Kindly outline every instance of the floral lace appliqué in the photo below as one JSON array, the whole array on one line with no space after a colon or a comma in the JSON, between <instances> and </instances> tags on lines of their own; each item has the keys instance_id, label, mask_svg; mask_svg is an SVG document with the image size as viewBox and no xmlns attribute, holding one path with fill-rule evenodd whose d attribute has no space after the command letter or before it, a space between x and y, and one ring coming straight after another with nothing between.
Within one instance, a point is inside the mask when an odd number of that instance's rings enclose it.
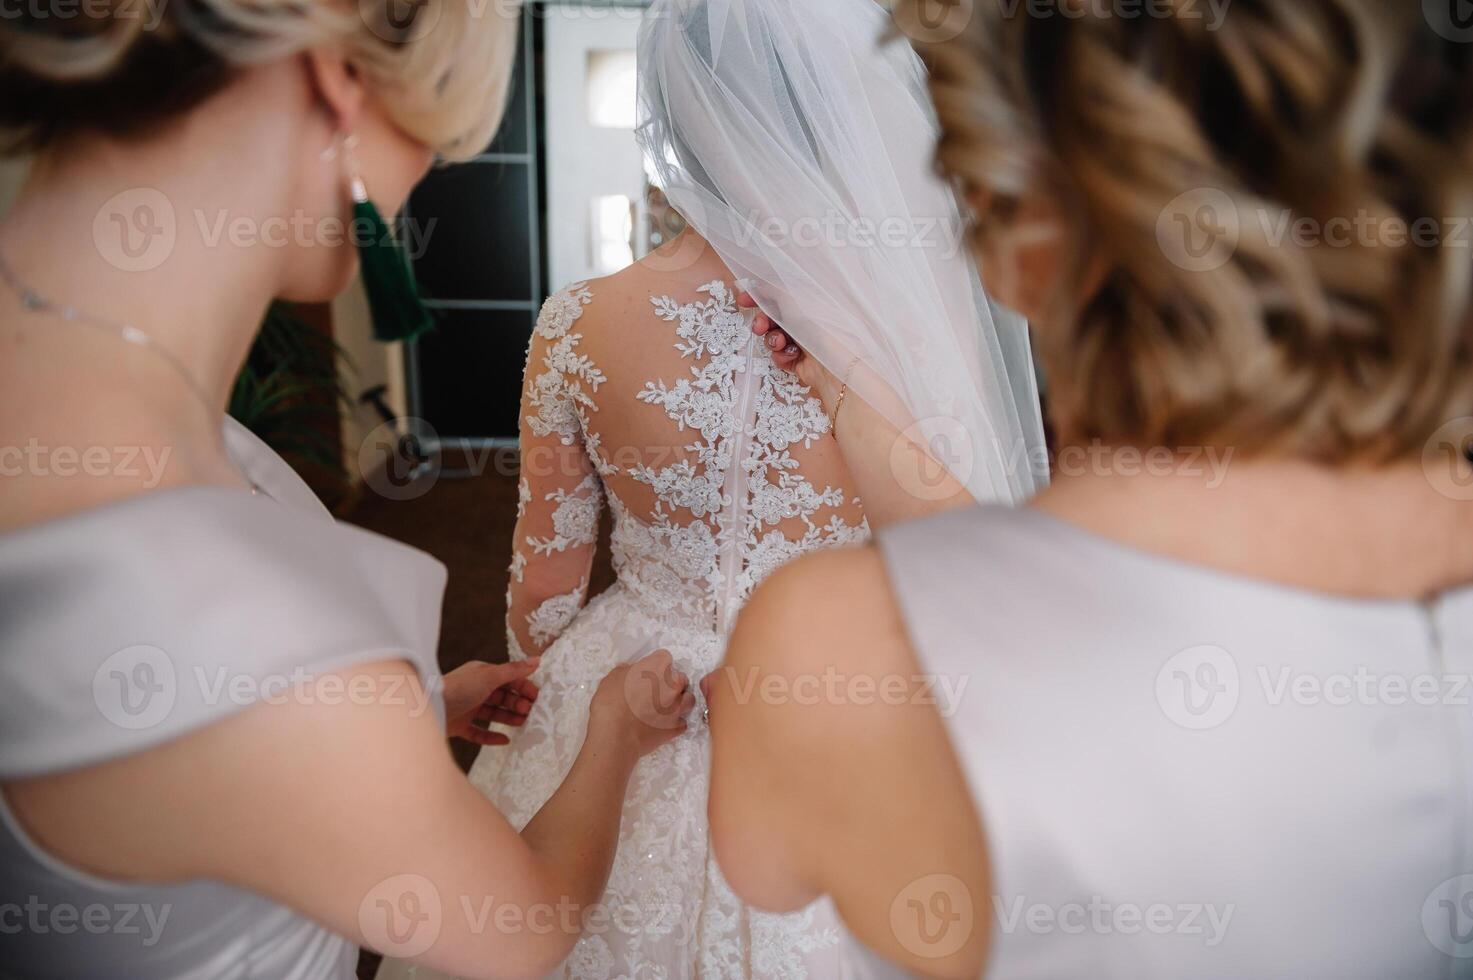
<instances>
[{"instance_id":1,"label":"floral lace appliqu\u00e9","mask_svg":"<svg viewBox=\"0 0 1473 980\"><path fill-rule=\"evenodd\" d=\"M528 407L535 411L526 420L536 436L558 435L565 445L573 445L580 432L580 410L595 408L593 395L606 378L587 357L576 352L583 335L571 331L593 296L584 283L579 283L549 299L539 317L535 332L552 343L541 364L545 370L534 379L529 390Z\"/></svg>"},{"instance_id":2,"label":"floral lace appliqu\u00e9","mask_svg":"<svg viewBox=\"0 0 1473 980\"><path fill-rule=\"evenodd\" d=\"M598 536L599 521L603 506L602 488L598 476L590 475L572 491L558 490L547 495L546 499L559 504L553 514L555 536L551 538L527 537L527 543L532 546L534 554L545 555L565 551L571 547L595 544Z\"/></svg>"},{"instance_id":3,"label":"floral lace appliqu\u00e9","mask_svg":"<svg viewBox=\"0 0 1473 980\"><path fill-rule=\"evenodd\" d=\"M835 516L821 524L814 519L822 510L845 504L843 491L830 487L817 489L799 473L799 463L790 453L795 444L810 447L830 429L821 405L793 374L776 368L766 355L752 356L754 342L728 284L717 280L699 288L709 299L683 305L666 296L651 299L656 315L676 326L678 352L699 363L673 384L648 381L639 399L662 408L682 433L691 431L694 439L685 449L694 457L660 469L642 465L629 470L631 477L650 486L658 499L650 532L654 545L667 551L683 577L703 580L708 589L708 611L716 615L726 577L717 564L723 549L738 549L735 587L723 597L739 606L761 580L785 562L813 549L864 540L869 531ZM748 491L735 509L728 489L732 465L740 465ZM771 528L796 519L806 528L799 538L791 538ZM749 423L741 417L742 380L754 395ZM728 621L735 610L727 608L721 618Z\"/></svg>"},{"instance_id":4,"label":"floral lace appliqu\u00e9","mask_svg":"<svg viewBox=\"0 0 1473 980\"><path fill-rule=\"evenodd\" d=\"M528 617L529 634L538 645L548 645L564 632L582 607L589 583L585 580L573 591L547 600L540 605Z\"/></svg>"},{"instance_id":5,"label":"floral lace appliqu\u00e9","mask_svg":"<svg viewBox=\"0 0 1473 980\"><path fill-rule=\"evenodd\" d=\"M504 764L493 778L491 752L483 754L471 776L516 827L525 826L564 780L583 745L592 697L609 670L663 647L690 676L701 676L719 666L732 618L756 586L780 565L812 550L865 539L869 530L840 516L847 495L838 487L816 486L802 475L800 455L830 431L822 406L794 376L774 366L725 282L702 285L695 303L652 297L653 316L671 326L685 372L677 377L643 381L637 399L672 422L660 465L636 463L623 470L606 460L594 421L606 376L579 348L578 322L594 298L583 283L548 301L536 329L548 352L529 368L524 417L533 436L581 449L589 475L547 489L519 488L519 515L535 512L538 533L520 532L513 567L514 591L546 578L537 562L564 563L575 549L594 547L604 501L613 513L612 556L618 584L587 605L587 577L571 592L543 601L526 618L524 635L544 651L538 708L494 762ZM600 909L556 975L581 980L788 980L835 975L840 928L831 908L820 904L794 915L770 915L745 907L726 884L711 852L705 806L709 780L709 741L698 722L691 731L642 760L629 785L615 863ZM651 489L655 503L636 511L618 496L618 474ZM508 629L513 657L522 657L516 631ZM568 588L577 572L569 571L556 589Z\"/></svg>"}]
</instances>

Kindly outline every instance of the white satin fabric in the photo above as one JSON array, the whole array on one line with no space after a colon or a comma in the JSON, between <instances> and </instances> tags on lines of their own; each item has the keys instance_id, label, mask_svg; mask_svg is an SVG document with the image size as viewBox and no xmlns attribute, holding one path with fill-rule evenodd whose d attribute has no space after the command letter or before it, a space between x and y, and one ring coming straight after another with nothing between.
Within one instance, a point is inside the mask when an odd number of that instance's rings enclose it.
<instances>
[{"instance_id":1,"label":"white satin fabric","mask_svg":"<svg viewBox=\"0 0 1473 980\"><path fill-rule=\"evenodd\" d=\"M887 529L878 538L921 669L936 678L951 737L981 815L990 851L993 895L972 897L974 921L991 921L991 980L1175 980L1455 978L1473 975L1473 723L1468 703L1473 667L1473 586L1424 601L1364 601L1300 590L1128 549L1031 509L972 509ZM944 937L946 922L934 915L904 935ZM927 903L923 894L917 908L957 912L959 899Z\"/></svg>"},{"instance_id":2,"label":"white satin fabric","mask_svg":"<svg viewBox=\"0 0 1473 980\"><path fill-rule=\"evenodd\" d=\"M415 666L438 714L443 714L436 657L445 569L427 554L337 522L281 458L231 420L224 437L236 467L264 492L197 487L158 491L0 535L0 781L62 772L146 751L220 721L292 681L366 662L401 658ZM357 964L357 946L289 909L245 890L206 880L171 885L105 880L67 865L44 850L0 800L0 974L31 978L197 980L350 980Z\"/></svg>"}]
</instances>

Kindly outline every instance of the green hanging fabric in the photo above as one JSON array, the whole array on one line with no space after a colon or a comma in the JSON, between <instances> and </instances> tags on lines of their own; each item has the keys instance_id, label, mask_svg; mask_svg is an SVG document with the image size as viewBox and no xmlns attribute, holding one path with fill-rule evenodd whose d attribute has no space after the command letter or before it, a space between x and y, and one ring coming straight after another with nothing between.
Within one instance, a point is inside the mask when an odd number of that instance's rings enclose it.
<instances>
[{"instance_id":1,"label":"green hanging fabric","mask_svg":"<svg viewBox=\"0 0 1473 980\"><path fill-rule=\"evenodd\" d=\"M354 239L360 254L361 270L376 339L382 342L406 341L415 339L436 325L435 317L423 302L409 261L380 212L368 197L361 179L353 181Z\"/></svg>"}]
</instances>

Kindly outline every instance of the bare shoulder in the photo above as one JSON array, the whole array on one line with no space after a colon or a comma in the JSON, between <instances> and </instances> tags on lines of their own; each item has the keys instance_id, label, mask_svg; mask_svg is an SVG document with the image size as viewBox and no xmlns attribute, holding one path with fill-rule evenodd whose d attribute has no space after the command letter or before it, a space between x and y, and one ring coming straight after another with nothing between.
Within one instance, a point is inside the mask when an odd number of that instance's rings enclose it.
<instances>
[{"instance_id":1,"label":"bare shoulder","mask_svg":"<svg viewBox=\"0 0 1473 980\"><path fill-rule=\"evenodd\" d=\"M892 911L940 880L948 900L969 902L988 893L987 859L981 824L937 704L934 685L912 645L879 548L867 546L816 553L786 566L760 587L739 621L712 703L713 767L711 821L718 857L738 895L761 907L790 912L823 893L831 896L849 928L862 942L891 961L932 976L976 977L985 958L988 937L985 921L969 920L965 934L940 947L922 932L896 926Z\"/></svg>"},{"instance_id":2,"label":"bare shoulder","mask_svg":"<svg viewBox=\"0 0 1473 980\"><path fill-rule=\"evenodd\" d=\"M591 298L588 315L597 318L626 316L633 313L649 314L652 300L663 297L670 297L684 304L698 299L700 288L719 281L734 289L731 274L712 248L703 242L693 243L682 237L611 275L576 285Z\"/></svg>"},{"instance_id":3,"label":"bare shoulder","mask_svg":"<svg viewBox=\"0 0 1473 980\"><path fill-rule=\"evenodd\" d=\"M648 314L650 287L636 264L607 277L586 281L581 287L587 298L587 308L584 315L585 320L597 323L615 323L623 321L636 314Z\"/></svg>"}]
</instances>

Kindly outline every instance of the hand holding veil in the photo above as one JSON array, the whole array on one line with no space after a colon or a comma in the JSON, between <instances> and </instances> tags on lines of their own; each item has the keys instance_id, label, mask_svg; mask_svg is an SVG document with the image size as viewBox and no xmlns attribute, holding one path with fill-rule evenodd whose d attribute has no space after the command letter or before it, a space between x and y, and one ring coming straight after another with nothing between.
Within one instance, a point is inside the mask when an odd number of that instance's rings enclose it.
<instances>
[{"instance_id":1,"label":"hand holding veil","mask_svg":"<svg viewBox=\"0 0 1473 980\"><path fill-rule=\"evenodd\" d=\"M673 205L744 281L762 308L835 375L941 463L979 502L1019 504L1045 483L1043 426L1025 321L989 302L964 240L962 214L954 193L936 174L932 162L938 131L921 61L904 41L884 42L889 16L875 0L654 0L640 36L639 138L655 176Z\"/></svg>"}]
</instances>

